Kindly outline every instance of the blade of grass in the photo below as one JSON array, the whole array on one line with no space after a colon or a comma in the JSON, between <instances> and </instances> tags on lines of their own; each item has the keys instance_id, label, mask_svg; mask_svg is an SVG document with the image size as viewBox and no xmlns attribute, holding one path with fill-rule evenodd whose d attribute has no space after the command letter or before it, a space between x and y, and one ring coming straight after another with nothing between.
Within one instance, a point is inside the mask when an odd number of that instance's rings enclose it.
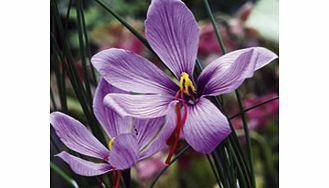
<instances>
[{"instance_id":1,"label":"blade of grass","mask_svg":"<svg viewBox=\"0 0 329 188\"><path fill-rule=\"evenodd\" d=\"M53 59L52 57L53 66L55 74L57 86L61 106L61 110L64 112L67 112L67 106L66 95L65 82L62 81L63 77L65 74L63 68L62 71L59 70L60 64L62 57L60 53L61 52L58 52L56 48L52 47Z\"/></svg>"},{"instance_id":2,"label":"blade of grass","mask_svg":"<svg viewBox=\"0 0 329 188\"><path fill-rule=\"evenodd\" d=\"M243 110L245 113L256 108L266 104L274 101L279 99L279 96L272 98L265 101L259 103L253 106L246 108ZM237 113L239 114L236 114L230 117L230 119L233 119L241 115L241 113Z\"/></svg>"},{"instance_id":3,"label":"blade of grass","mask_svg":"<svg viewBox=\"0 0 329 188\"><path fill-rule=\"evenodd\" d=\"M83 86L79 80L78 73L74 65L74 60L73 56L70 51L70 48L66 39L65 33L62 24L58 11L56 2L57 1L53 0L51 2L51 7L53 11L54 19L57 25L57 28L58 32L63 44L63 54L59 52L61 52L61 50L56 40L55 34L51 33L51 43L54 48L58 53L58 54L62 54L61 57L62 61L67 63L69 71L67 72L69 76L71 79L72 85L73 87L78 89L80 95L79 95L77 96L80 101L81 99L81 103L83 106L83 104L86 100Z\"/></svg>"},{"instance_id":4,"label":"blade of grass","mask_svg":"<svg viewBox=\"0 0 329 188\"><path fill-rule=\"evenodd\" d=\"M80 58L83 70L83 74L86 91L87 96L89 104L92 106L92 98L90 85L89 80L89 76L87 68L87 64L86 60L87 58L85 52L86 52L86 48L84 42L83 29L84 31L82 24L81 10L82 8L82 2L83 1L79 0L77 2L77 10L76 8L77 16L77 20L78 32L79 46Z\"/></svg>"},{"instance_id":5,"label":"blade of grass","mask_svg":"<svg viewBox=\"0 0 329 188\"><path fill-rule=\"evenodd\" d=\"M62 93L60 93L62 97L62 99L61 104L63 105L62 108L63 112L66 113L68 112L67 98L66 91L66 84L65 80L66 76L65 71L66 70L65 67L65 63L62 63L61 80L60 78L61 86L62 88L60 92Z\"/></svg>"},{"instance_id":6,"label":"blade of grass","mask_svg":"<svg viewBox=\"0 0 329 188\"><path fill-rule=\"evenodd\" d=\"M229 161L229 168L233 169L232 170L232 175L231 173L232 179L236 181L236 184L234 184L238 187L240 187L241 184L239 179L237 176L239 170L236 165L236 160L232 157L233 155L232 150L228 149L228 148L226 145L225 151L227 154ZM230 144L228 139L227 141L226 139L227 144L225 145ZM242 176L241 178L243 178ZM246 187L245 185L244 187Z\"/></svg>"},{"instance_id":7,"label":"blade of grass","mask_svg":"<svg viewBox=\"0 0 329 188\"><path fill-rule=\"evenodd\" d=\"M88 58L89 66L91 70L91 74L93 79L93 84L95 85L97 84L97 80L95 70L93 66L91 64L91 54L89 41L86 25L83 6L83 0L81 4L81 10L80 8L81 13L81 17L82 23L83 33L85 41L86 47L86 53Z\"/></svg>"},{"instance_id":8,"label":"blade of grass","mask_svg":"<svg viewBox=\"0 0 329 188\"><path fill-rule=\"evenodd\" d=\"M215 34L218 41L219 42L222 53L224 54L226 53L226 49L222 38L221 37L221 36L218 31L217 28L214 17L211 10L208 0L204 0L203 2L204 2L207 12L211 22L212 26L214 29Z\"/></svg>"},{"instance_id":9,"label":"blade of grass","mask_svg":"<svg viewBox=\"0 0 329 188\"><path fill-rule=\"evenodd\" d=\"M241 187L249 187L251 186L251 182L250 182L249 178L246 177L249 177L244 175L249 173L248 172L245 166L240 164L242 163L240 162L239 161L239 160L236 154L238 153L233 149L232 144L231 142L228 142L228 146L230 153L231 155L232 153L233 160L234 160L237 167L237 171L239 175L240 179L239 177L239 182L241 182L243 186ZM250 186L247 186L248 185Z\"/></svg>"},{"instance_id":10,"label":"blade of grass","mask_svg":"<svg viewBox=\"0 0 329 188\"><path fill-rule=\"evenodd\" d=\"M243 124L243 128L245 133L245 137L247 142L247 149L248 157L252 178L251 177L253 187L255 188L256 186L254 170L253 165L253 159L252 148L251 141L249 133L249 129L247 124L246 115L243 109L244 109L241 96L240 95L240 94L237 89L235 92L238 102L242 118Z\"/></svg>"},{"instance_id":11,"label":"blade of grass","mask_svg":"<svg viewBox=\"0 0 329 188\"><path fill-rule=\"evenodd\" d=\"M57 105L56 105L53 93L52 88L50 88L50 95L52 104L54 111L57 111Z\"/></svg>"},{"instance_id":12,"label":"blade of grass","mask_svg":"<svg viewBox=\"0 0 329 188\"><path fill-rule=\"evenodd\" d=\"M51 0L51 7L53 12L53 16L56 23L57 28L59 37L60 38L62 43L63 43L63 51L62 60L68 64L68 68L69 70L68 74L71 74L73 80L72 86L74 87L76 86L79 90L81 94L82 98L81 97L82 102L87 100L85 96L85 91L81 82L80 81L77 70L75 67L74 63L74 59L72 54L70 50L71 49L67 40L66 36L60 16L58 10L56 0ZM57 51L61 53L61 49L57 43L56 37L52 32L51 34L52 44Z\"/></svg>"},{"instance_id":13,"label":"blade of grass","mask_svg":"<svg viewBox=\"0 0 329 188\"><path fill-rule=\"evenodd\" d=\"M75 93L77 97L85 115L94 135L104 144L106 144L105 140L94 116L91 114L84 96L83 95L82 91L80 88L82 87L78 80L76 71L69 62L68 64L67 62L68 71L68 75L69 77ZM52 34L52 44L56 46L56 40L55 42Z\"/></svg>"},{"instance_id":14,"label":"blade of grass","mask_svg":"<svg viewBox=\"0 0 329 188\"><path fill-rule=\"evenodd\" d=\"M56 143L54 138L53 137L52 133L51 135L50 133L51 143L54 147L57 154L58 153L60 152L59 148Z\"/></svg>"},{"instance_id":15,"label":"blade of grass","mask_svg":"<svg viewBox=\"0 0 329 188\"><path fill-rule=\"evenodd\" d=\"M223 147L214 151L219 154L220 159L219 163L220 163L224 171L224 174L227 178L229 182L231 188L236 188L236 179L234 179L233 172L233 168L230 168L230 164L228 156L226 152L226 145L227 140L224 140L224 144L223 144L218 147Z\"/></svg>"},{"instance_id":16,"label":"blade of grass","mask_svg":"<svg viewBox=\"0 0 329 188\"><path fill-rule=\"evenodd\" d=\"M214 160L215 165L217 169L219 175L222 181L223 185L224 188L231 188L230 181L228 178L229 177L225 175L225 172L221 162L221 159L216 151L214 151L213 153L212 151L212 156Z\"/></svg>"},{"instance_id":17,"label":"blade of grass","mask_svg":"<svg viewBox=\"0 0 329 188\"><path fill-rule=\"evenodd\" d=\"M222 188L221 182L219 177L218 172L217 172L213 162L210 156L208 155L206 155L208 161L213 172L216 179L217 183L220 188Z\"/></svg>"},{"instance_id":18,"label":"blade of grass","mask_svg":"<svg viewBox=\"0 0 329 188\"><path fill-rule=\"evenodd\" d=\"M101 130L94 115L89 108L88 105L89 104L85 94L85 91L81 82L78 76L77 70L76 69L74 65L74 62L73 55L71 54L69 45L64 33L63 25L60 19L56 1L55 0L51 0L51 7L53 14L59 33L61 39L62 39L63 43L63 47L65 56L67 61L66 60L68 70L67 73L70 79L75 93L80 103L89 125L94 135L105 145L106 143L105 139ZM51 32L51 35L52 45L60 51L54 35Z\"/></svg>"},{"instance_id":19,"label":"blade of grass","mask_svg":"<svg viewBox=\"0 0 329 188\"><path fill-rule=\"evenodd\" d=\"M51 170L52 170L61 177L70 185L75 188L79 188L79 186L75 180L69 176L54 163L51 160L50 165Z\"/></svg>"},{"instance_id":20,"label":"blade of grass","mask_svg":"<svg viewBox=\"0 0 329 188\"><path fill-rule=\"evenodd\" d=\"M64 28L65 33L66 32L68 28L69 19L71 10L73 4L73 0L70 0L69 3L66 15L66 19L64 20L66 20Z\"/></svg>"},{"instance_id":21,"label":"blade of grass","mask_svg":"<svg viewBox=\"0 0 329 188\"><path fill-rule=\"evenodd\" d=\"M236 174L235 171L234 163L232 161L232 156L229 155L227 148L227 144L228 140L226 140L228 139L224 140L224 144L225 146L222 150L222 155L226 157L227 158L224 164L224 167L228 170L226 170L228 174L229 172L229 177L232 183L231 184L233 188L237 188L237 180L235 174Z\"/></svg>"}]
</instances>

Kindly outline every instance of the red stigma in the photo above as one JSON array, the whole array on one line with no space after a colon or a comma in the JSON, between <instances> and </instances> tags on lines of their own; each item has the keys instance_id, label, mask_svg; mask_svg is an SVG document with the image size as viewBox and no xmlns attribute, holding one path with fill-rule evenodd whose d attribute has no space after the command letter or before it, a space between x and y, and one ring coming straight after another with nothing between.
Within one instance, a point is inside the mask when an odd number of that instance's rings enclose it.
<instances>
[{"instance_id":1,"label":"red stigma","mask_svg":"<svg viewBox=\"0 0 329 188\"><path fill-rule=\"evenodd\" d=\"M117 170L113 169L113 180L114 178L113 183L113 188L119 188L120 184L121 175L121 171L119 170Z\"/></svg>"},{"instance_id":2,"label":"red stigma","mask_svg":"<svg viewBox=\"0 0 329 188\"><path fill-rule=\"evenodd\" d=\"M177 103L175 107L177 120L176 128L175 129L167 141L167 145L171 146L170 147L170 151L167 158L165 162L165 165L169 166L171 159L175 152L177 148L178 142L179 142L180 132L182 128L185 123L187 116L187 108L186 104L184 100L184 95L183 97L184 92L180 90L176 93L175 100L179 100L179 96L180 98L180 102L181 102L183 106L184 112L183 118L181 118L180 103Z\"/></svg>"}]
</instances>

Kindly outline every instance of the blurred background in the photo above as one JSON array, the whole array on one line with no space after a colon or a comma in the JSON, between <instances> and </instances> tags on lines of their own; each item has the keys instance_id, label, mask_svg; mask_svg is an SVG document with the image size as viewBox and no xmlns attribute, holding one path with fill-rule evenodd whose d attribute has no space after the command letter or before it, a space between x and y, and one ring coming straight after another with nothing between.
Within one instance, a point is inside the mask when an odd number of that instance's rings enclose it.
<instances>
[{"instance_id":1,"label":"blurred background","mask_svg":"<svg viewBox=\"0 0 329 188\"><path fill-rule=\"evenodd\" d=\"M241 0L209 0L220 33L223 38L227 52L247 47L258 46L266 47L279 55L278 26L278 0L255 0L251 1ZM247 112L248 124L253 145L254 159L257 187L264 188L278 187L279 122L278 118L279 100L273 101ZM144 45L109 13L92 0L84 0L82 4L89 50L90 56L101 50L113 47L126 49L144 56L159 66L163 67ZM185 188L218 187L206 157L189 149L158 181L155 187ZM51 51L51 102L50 111L63 110L74 117L87 124L83 109L73 90L72 86L66 74L60 79L57 74L63 66L58 66L62 61ZM279 64L277 60L256 73L253 78L246 81L240 88L245 109L267 100L278 96L279 74ZM223 55L220 48L202 0L183 0L196 17L200 28L200 40L198 56L205 66L213 60ZM56 0L61 19L65 25L65 34L70 44L70 49L80 79L85 79L83 74L84 68L80 50L79 27L76 20L78 15L76 1L62 0ZM109 0L103 1L120 15L140 33L144 33L144 21L150 0ZM132 187L147 187L164 166L163 162L166 156L167 149L150 158L140 162L132 170L131 178L133 182ZM96 178L84 177L76 175L59 159L53 156L60 151L67 150L51 129L51 145L50 158L53 164L62 169L64 173L74 179L80 187L102 187L102 176ZM234 95L229 94L224 96L225 102L225 112L231 117L240 112ZM60 176L54 168L51 172L51 187L73 187ZM241 139L242 144L245 144L241 118L238 116L231 121ZM54 33L53 38L62 49L61 38ZM90 82L91 93L93 93L97 82ZM65 108L61 98L64 86L65 93ZM70 14L67 20L67 11L71 1L71 8ZM51 18L51 30L55 29L54 22ZM88 71L92 72L90 64L86 64ZM66 84L59 85L58 81ZM184 146L184 141L180 144Z\"/></svg>"}]
</instances>

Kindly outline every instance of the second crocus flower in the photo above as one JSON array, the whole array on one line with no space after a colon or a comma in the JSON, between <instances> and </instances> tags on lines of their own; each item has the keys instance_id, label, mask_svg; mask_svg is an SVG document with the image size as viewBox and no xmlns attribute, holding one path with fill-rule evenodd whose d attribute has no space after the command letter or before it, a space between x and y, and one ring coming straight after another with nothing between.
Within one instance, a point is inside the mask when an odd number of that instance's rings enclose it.
<instances>
[{"instance_id":1,"label":"second crocus flower","mask_svg":"<svg viewBox=\"0 0 329 188\"><path fill-rule=\"evenodd\" d=\"M149 119L139 119L127 117L121 117L114 111L103 104L103 99L105 95L114 92L122 92L108 84L105 80L101 80L96 90L93 106L94 112L96 117L109 137L108 147L106 147L99 142L85 126L73 118L60 112L52 112L50 120L52 125L61 141L70 149L84 155L99 159L104 162L97 163L85 160L81 158L72 155L65 151L62 152L57 155L67 163L75 173L85 176L94 176L102 174L112 170L116 175L116 179L114 187L118 187L120 180L120 171L129 168L139 161L148 157L161 150L166 145L163 141L163 137L168 137L174 128L174 123L164 117L160 117ZM163 126L172 127L170 131L160 131Z\"/></svg>"}]
</instances>

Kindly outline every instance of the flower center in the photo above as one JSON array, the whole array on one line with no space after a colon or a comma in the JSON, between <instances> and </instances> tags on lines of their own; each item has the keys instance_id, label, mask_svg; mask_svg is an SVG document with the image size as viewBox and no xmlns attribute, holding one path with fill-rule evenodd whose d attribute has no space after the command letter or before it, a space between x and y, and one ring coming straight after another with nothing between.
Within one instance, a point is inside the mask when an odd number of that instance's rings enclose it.
<instances>
[{"instance_id":1,"label":"flower center","mask_svg":"<svg viewBox=\"0 0 329 188\"><path fill-rule=\"evenodd\" d=\"M189 92L190 89L193 93L197 94L196 93L196 90L193 84L193 83L189 77L189 76L186 72L182 72L179 84L180 88L180 91L188 95L189 96L191 96Z\"/></svg>"}]
</instances>

